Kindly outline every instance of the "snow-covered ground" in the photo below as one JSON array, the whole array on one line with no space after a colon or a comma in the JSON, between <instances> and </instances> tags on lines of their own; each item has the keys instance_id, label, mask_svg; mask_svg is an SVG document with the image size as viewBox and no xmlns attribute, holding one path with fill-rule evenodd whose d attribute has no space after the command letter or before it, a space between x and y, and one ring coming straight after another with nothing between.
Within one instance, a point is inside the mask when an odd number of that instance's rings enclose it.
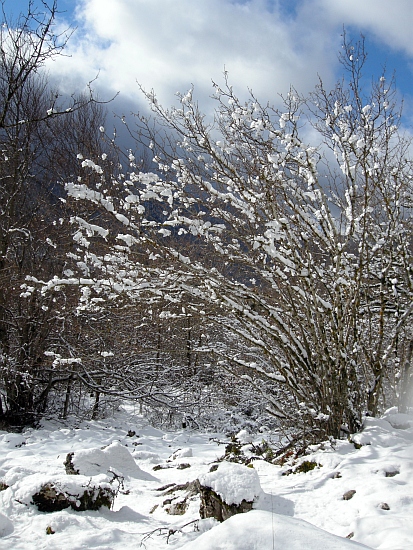
<instances>
[{"instance_id":1,"label":"snow-covered ground","mask_svg":"<svg viewBox=\"0 0 413 550\"><path fill-rule=\"evenodd\" d=\"M382 550L411 550L413 538L413 416L403 415L390 411L381 419L366 418L364 431L352 437L354 442L342 441L316 449L297 463L278 466L259 460L254 461L254 469L244 476L244 471L223 467L219 475L209 473L211 464L224 454L224 447L216 442L225 436L190 431L164 432L149 426L142 417L124 411L105 421L71 423L45 422L42 428L18 434L0 432L0 482L9 486L0 492L0 549L74 550L87 548L105 550L147 549L224 550L319 549L342 550L366 546ZM50 481L68 488L84 479L105 481L108 468L124 476L124 485L115 500L113 509L102 508L98 511L77 512L70 509L52 513L39 512L31 502L31 495L43 484ZM168 494L168 483L182 485L199 477L210 482L218 492L239 497L243 492L260 493L254 510L231 518L220 524L211 519L199 520L199 495L191 496L180 506L187 493L183 490ZM63 464L69 452L74 452L74 464L84 476L66 476ZM283 475L296 468L303 460L316 462L317 466L309 472ZM167 511L185 510L185 514L173 515ZM343 495L354 490L351 498L343 499ZM261 436L251 440L260 444ZM247 442L249 438L244 432L243 439Z\"/></svg>"}]
</instances>

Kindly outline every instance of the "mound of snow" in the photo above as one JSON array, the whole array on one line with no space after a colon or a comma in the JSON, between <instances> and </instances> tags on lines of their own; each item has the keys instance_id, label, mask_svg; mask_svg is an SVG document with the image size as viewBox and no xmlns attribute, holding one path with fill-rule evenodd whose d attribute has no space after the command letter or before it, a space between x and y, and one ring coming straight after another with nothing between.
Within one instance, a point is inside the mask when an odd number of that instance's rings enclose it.
<instances>
[{"instance_id":1,"label":"mound of snow","mask_svg":"<svg viewBox=\"0 0 413 550\"><path fill-rule=\"evenodd\" d=\"M11 486L21 479L26 478L34 473L33 471L26 468L18 465L11 468L6 472L2 478L6 485Z\"/></svg>"},{"instance_id":2,"label":"mound of snow","mask_svg":"<svg viewBox=\"0 0 413 550\"><path fill-rule=\"evenodd\" d=\"M192 457L193 456L193 452L192 448L181 448L183 449L178 449L177 451L173 453L172 457L174 460L180 458L188 457Z\"/></svg>"},{"instance_id":3,"label":"mound of snow","mask_svg":"<svg viewBox=\"0 0 413 550\"><path fill-rule=\"evenodd\" d=\"M12 523L7 517L0 513L0 538L3 537L7 536L13 532L14 528Z\"/></svg>"},{"instance_id":4,"label":"mound of snow","mask_svg":"<svg viewBox=\"0 0 413 550\"><path fill-rule=\"evenodd\" d=\"M397 408L393 407L384 413L383 418L389 422L393 428L400 429L410 429L413 425L413 420L412 415L402 413L398 413Z\"/></svg>"},{"instance_id":5,"label":"mound of snow","mask_svg":"<svg viewBox=\"0 0 413 550\"><path fill-rule=\"evenodd\" d=\"M155 480L156 478L145 472L138 466L127 448L122 445L116 440L103 450L96 448L75 451L72 459L72 463L74 467L81 475L90 476L98 475L110 471L130 477L146 480Z\"/></svg>"},{"instance_id":6,"label":"mound of snow","mask_svg":"<svg viewBox=\"0 0 413 550\"><path fill-rule=\"evenodd\" d=\"M133 457L138 460L144 460L148 461L153 464L158 464L162 461L158 453L142 450L135 450L133 453Z\"/></svg>"},{"instance_id":7,"label":"mound of snow","mask_svg":"<svg viewBox=\"0 0 413 550\"><path fill-rule=\"evenodd\" d=\"M254 468L250 468L240 464L227 462L222 462L215 471L202 475L198 478L201 485L209 487L218 494L225 503L238 505L244 500L251 502L261 495L262 491L258 474Z\"/></svg>"},{"instance_id":8,"label":"mound of snow","mask_svg":"<svg viewBox=\"0 0 413 550\"><path fill-rule=\"evenodd\" d=\"M253 510L247 513L233 516L200 536L195 540L182 546L180 550L262 550L272 548L294 550L319 550L323 548L330 550L347 550L367 547L358 543L332 535L302 520L274 514L264 511Z\"/></svg>"}]
</instances>

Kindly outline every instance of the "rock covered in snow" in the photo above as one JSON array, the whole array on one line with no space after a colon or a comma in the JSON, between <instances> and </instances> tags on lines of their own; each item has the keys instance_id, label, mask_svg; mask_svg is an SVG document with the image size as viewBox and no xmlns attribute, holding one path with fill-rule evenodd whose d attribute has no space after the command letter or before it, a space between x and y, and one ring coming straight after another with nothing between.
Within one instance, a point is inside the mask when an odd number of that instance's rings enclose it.
<instances>
[{"instance_id":1,"label":"rock covered in snow","mask_svg":"<svg viewBox=\"0 0 413 550\"><path fill-rule=\"evenodd\" d=\"M102 475L92 477L79 475L78 476L56 475L46 476L42 474L33 474L16 481L9 489L10 493L10 499L29 506L34 503L40 512L51 512L60 511L70 507L75 511L96 510L103 506L110 508L116 495L116 487L112 485L113 477Z\"/></svg>"},{"instance_id":2,"label":"rock covered in snow","mask_svg":"<svg viewBox=\"0 0 413 550\"><path fill-rule=\"evenodd\" d=\"M149 462L150 463L154 464L158 464L162 461L158 453L139 449L140 450L134 450L133 455L134 458L138 460L144 460Z\"/></svg>"},{"instance_id":3,"label":"rock covered in snow","mask_svg":"<svg viewBox=\"0 0 413 550\"><path fill-rule=\"evenodd\" d=\"M239 443L246 444L251 443L252 438L248 431L245 429L243 429L236 434L236 439L241 442Z\"/></svg>"},{"instance_id":4,"label":"rock covered in snow","mask_svg":"<svg viewBox=\"0 0 413 550\"><path fill-rule=\"evenodd\" d=\"M37 507L40 512L55 512L70 508L76 511L97 510L103 507L111 508L116 494L115 490L106 486L96 486L89 483L79 487L74 494L69 493L61 484L47 483L42 486L39 491L32 496L32 501Z\"/></svg>"},{"instance_id":5,"label":"rock covered in snow","mask_svg":"<svg viewBox=\"0 0 413 550\"><path fill-rule=\"evenodd\" d=\"M254 468L247 467L241 464L226 462L222 462L215 471L199 476L199 481L202 486L211 488L216 493L228 504L240 504L243 500L252 502L261 495L262 491L258 474Z\"/></svg>"},{"instance_id":6,"label":"rock covered in snow","mask_svg":"<svg viewBox=\"0 0 413 550\"><path fill-rule=\"evenodd\" d=\"M401 413L399 413L397 407L393 407L384 412L383 418L389 422L392 427L398 429L408 429L413 426L413 420L412 415Z\"/></svg>"},{"instance_id":7,"label":"rock covered in snow","mask_svg":"<svg viewBox=\"0 0 413 550\"><path fill-rule=\"evenodd\" d=\"M115 441L103 449L95 448L80 450L68 454L65 461L66 473L70 475L77 474L88 476L94 476L111 471L119 475L146 480L154 480L155 478L149 474L141 470L128 450L125 446L121 445L118 441Z\"/></svg>"},{"instance_id":8,"label":"rock covered in snow","mask_svg":"<svg viewBox=\"0 0 413 550\"><path fill-rule=\"evenodd\" d=\"M215 470L199 477L201 498L200 515L202 519L212 517L221 522L234 515L247 512L251 510L254 502L262 492L257 472L253 469L240 464L224 462Z\"/></svg>"}]
</instances>

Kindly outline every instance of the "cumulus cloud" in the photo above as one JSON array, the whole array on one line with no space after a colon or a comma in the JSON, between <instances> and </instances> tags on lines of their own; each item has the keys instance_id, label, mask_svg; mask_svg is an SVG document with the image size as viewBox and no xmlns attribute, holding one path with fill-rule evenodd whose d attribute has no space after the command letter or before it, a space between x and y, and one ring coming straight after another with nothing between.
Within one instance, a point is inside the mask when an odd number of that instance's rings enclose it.
<instances>
[{"instance_id":1,"label":"cumulus cloud","mask_svg":"<svg viewBox=\"0 0 413 550\"><path fill-rule=\"evenodd\" d=\"M393 49L402 51L409 56L413 56L413 42L411 36L413 25L413 5L411 0L365 0L318 0L318 7L330 21L340 25L355 25L362 30L371 32L381 42Z\"/></svg>"},{"instance_id":2,"label":"cumulus cloud","mask_svg":"<svg viewBox=\"0 0 413 550\"><path fill-rule=\"evenodd\" d=\"M292 85L303 94L312 89L320 74L327 86L334 84L337 74L337 56L340 46L342 25L351 25L362 32L370 31L381 41L413 56L413 44L409 36L412 23L409 19L412 13L410 0L324 0L131 0L78 0L76 14L79 29L71 39L68 50L71 57L61 58L50 66L51 72L69 92L79 82L85 83L99 73L99 78L96 85L102 95L107 97L119 90L124 99L141 108L142 97L137 86L137 81L146 89L154 89L162 103L167 106L173 103L175 91L184 92L194 83L197 96L204 103L212 92L211 79L222 84L224 68L228 71L230 81L239 95L246 96L248 87L263 101L277 102L278 93L285 94Z\"/></svg>"},{"instance_id":3,"label":"cumulus cloud","mask_svg":"<svg viewBox=\"0 0 413 550\"><path fill-rule=\"evenodd\" d=\"M249 87L264 100L276 100L278 93L286 93L291 85L302 91L312 88L319 72L328 80L332 77L338 40L327 33L317 32L320 23L308 28L308 18L304 21L299 15L288 17L275 4L271 5L262 0L239 2L228 0L158 0L152 3L145 0L84 0L78 4L76 13L80 28L69 44L70 58L63 58L51 68L54 75L60 75L68 87L74 79L85 81L99 72L99 87L113 91L121 91L122 95L134 99L138 97L137 80L147 89L154 89L164 103L173 101L173 95L177 90L184 91L193 83L199 95L206 96L212 92L211 79L222 82L222 74L225 68L229 73L231 82L241 93Z\"/></svg>"}]
</instances>

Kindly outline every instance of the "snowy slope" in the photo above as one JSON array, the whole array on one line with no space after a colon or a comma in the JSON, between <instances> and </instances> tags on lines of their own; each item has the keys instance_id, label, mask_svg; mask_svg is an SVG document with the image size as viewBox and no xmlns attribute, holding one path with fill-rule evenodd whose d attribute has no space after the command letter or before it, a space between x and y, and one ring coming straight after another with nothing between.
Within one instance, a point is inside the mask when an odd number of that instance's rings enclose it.
<instances>
[{"instance_id":1,"label":"snowy slope","mask_svg":"<svg viewBox=\"0 0 413 550\"><path fill-rule=\"evenodd\" d=\"M0 433L0 481L10 486L0 493L0 549L48 549L75 550L85 548L108 550L184 548L190 550L234 550L299 549L315 550L320 548L339 549L363 547L358 543L381 550L410 550L413 538L413 416L397 415L390 411L383 419L366 419L364 432L353 437L354 443L342 441L315 449L305 460L316 461L317 467L306 473L291 473L300 463L277 466L261 461L254 461L254 471L258 473L261 491L254 477L248 474L253 492L260 495L254 510L219 524L213 520L199 520L199 496L191 496L184 515L168 515L167 510L171 503L181 502L186 494L183 490L170 494L165 486L172 483L181 485L200 477L211 478L222 493L238 494L230 475L224 483L209 474L210 465L225 452L209 435L193 432L164 432L151 427L140 417L124 412L109 420L64 425L47 421L40 430L28 430L21 434ZM74 484L76 476L66 476L63 464L68 452L77 452L79 473L92 477L100 473L96 464L124 475L124 485L115 501L113 510L101 509L95 512L79 512L65 510L51 514L41 513L29 502L33 488L53 479ZM347 491L356 491L348 501L342 498ZM49 526L55 534L45 534Z\"/></svg>"}]
</instances>

